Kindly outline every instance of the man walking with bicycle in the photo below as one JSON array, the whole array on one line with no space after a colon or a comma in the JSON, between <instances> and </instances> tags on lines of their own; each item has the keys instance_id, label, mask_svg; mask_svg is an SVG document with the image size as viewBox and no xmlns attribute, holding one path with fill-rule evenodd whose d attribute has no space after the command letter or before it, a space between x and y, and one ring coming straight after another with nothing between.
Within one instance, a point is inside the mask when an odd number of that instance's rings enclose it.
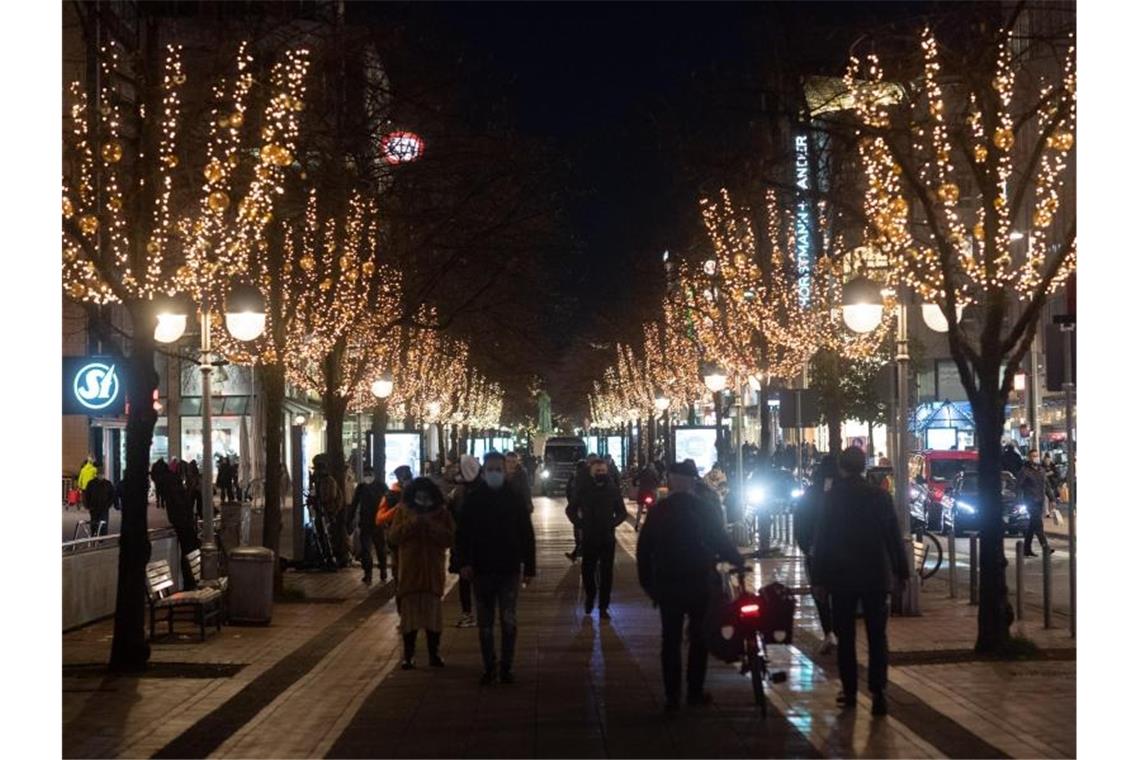
<instances>
[{"instance_id":1,"label":"man walking with bicycle","mask_svg":"<svg viewBox=\"0 0 1140 760\"><path fill-rule=\"evenodd\" d=\"M868 483L863 477L867 461L864 452L855 446L843 450L838 459L839 478L825 495L822 519L817 527L812 565L812 582L824 588L831 598L833 622L838 641L838 660L842 689L837 702L846 710L856 705L857 669L855 649L855 620L857 605L862 604L869 649L868 685L873 697L872 714L886 715L887 655L886 627L889 610L887 600L895 578L905 583L909 576L900 529L888 494Z\"/></svg>"}]
</instances>

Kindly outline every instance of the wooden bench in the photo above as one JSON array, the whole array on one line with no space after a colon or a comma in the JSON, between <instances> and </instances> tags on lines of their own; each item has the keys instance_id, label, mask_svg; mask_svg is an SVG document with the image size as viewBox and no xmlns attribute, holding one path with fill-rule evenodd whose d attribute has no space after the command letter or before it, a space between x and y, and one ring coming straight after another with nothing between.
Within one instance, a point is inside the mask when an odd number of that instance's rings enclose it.
<instances>
[{"instance_id":1,"label":"wooden bench","mask_svg":"<svg viewBox=\"0 0 1140 760\"><path fill-rule=\"evenodd\" d=\"M196 587L200 589L205 588L218 590L222 595L221 603L223 623L228 619L228 577L224 576L216 579L202 580L202 558L200 549L196 549L185 555L192 572Z\"/></svg>"},{"instance_id":2,"label":"wooden bench","mask_svg":"<svg viewBox=\"0 0 1140 760\"><path fill-rule=\"evenodd\" d=\"M173 635L175 616L186 612L199 626L202 640L205 640L206 625L213 622L219 631L221 627L222 603L222 592L216 588L202 588L192 591L173 591L174 585L172 573L169 564L165 559L147 563L148 599L150 610L150 638L154 640L156 614L158 610L164 610L167 614L168 633Z\"/></svg>"}]
</instances>

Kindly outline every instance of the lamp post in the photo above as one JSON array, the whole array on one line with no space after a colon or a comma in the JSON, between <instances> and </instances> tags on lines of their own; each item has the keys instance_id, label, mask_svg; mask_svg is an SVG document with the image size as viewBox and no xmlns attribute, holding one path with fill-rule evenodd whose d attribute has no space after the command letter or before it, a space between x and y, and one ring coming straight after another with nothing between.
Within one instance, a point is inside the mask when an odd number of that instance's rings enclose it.
<instances>
[{"instance_id":1,"label":"lamp post","mask_svg":"<svg viewBox=\"0 0 1140 760\"><path fill-rule=\"evenodd\" d=\"M907 461L909 457L907 431L909 420L909 368L907 306L905 292L899 292L896 308L897 326L895 359L898 400L895 420L898 444L895 453L895 500L896 514L902 534L909 537L909 474ZM868 333L877 328L881 322L883 314L883 296L892 294L865 277L859 276L844 285L842 312L846 326L857 333ZM907 585L907 595L902 599L901 610L903 614L919 615L919 590L913 566L913 551L908 551L909 541L903 552L912 562L911 580ZM950 328L941 307L936 304L924 303L921 310L924 321L932 331L943 333ZM963 306L956 306L956 314L960 318Z\"/></svg>"},{"instance_id":2,"label":"lamp post","mask_svg":"<svg viewBox=\"0 0 1140 760\"><path fill-rule=\"evenodd\" d=\"M657 411L662 414L664 439L665 443L664 449L666 462L671 464L673 460L671 450L671 434L669 429L670 423L668 412L671 400L662 393L658 393L655 397L654 402L654 406Z\"/></svg>"},{"instance_id":3,"label":"lamp post","mask_svg":"<svg viewBox=\"0 0 1140 760\"><path fill-rule=\"evenodd\" d=\"M205 580L217 578L218 567L214 530L212 441L211 374L213 369L210 312L207 303L200 307L201 342L199 363L202 376L202 423L203 455L201 484L203 512L202 576ZM225 300L225 323L227 331L237 340L245 342L256 340L265 330L266 317L264 300L259 289L249 284L234 284ZM172 343L181 338L185 331L190 309L176 299L171 299L159 307L154 337L157 342Z\"/></svg>"},{"instance_id":4,"label":"lamp post","mask_svg":"<svg viewBox=\"0 0 1140 760\"><path fill-rule=\"evenodd\" d=\"M373 438L372 465L377 477L386 483L386 466L385 433L387 426L387 401L394 389L394 383L390 373L383 373L371 386L372 395L378 400L373 412L372 426Z\"/></svg>"}]
</instances>

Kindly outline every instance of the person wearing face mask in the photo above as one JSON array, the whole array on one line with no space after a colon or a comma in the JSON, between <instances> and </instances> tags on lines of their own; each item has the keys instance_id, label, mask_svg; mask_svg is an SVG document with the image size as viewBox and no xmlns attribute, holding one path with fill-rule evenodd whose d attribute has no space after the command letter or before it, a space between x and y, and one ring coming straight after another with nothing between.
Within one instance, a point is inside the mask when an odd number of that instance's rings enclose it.
<instances>
[{"instance_id":1,"label":"person wearing face mask","mask_svg":"<svg viewBox=\"0 0 1140 760\"><path fill-rule=\"evenodd\" d=\"M527 583L534 577L536 563L534 530L525 505L516 492L506 486L505 463L502 453L492 452L485 456L482 482L467 495L464 501L457 542L461 577L472 581L476 604L477 622L484 669L481 685L492 685L497 677L502 684L514 683L512 668L517 630L517 603L520 586L520 567L523 582ZM496 607L499 613L501 629L501 658L496 663L493 630Z\"/></svg>"},{"instance_id":2,"label":"person wearing face mask","mask_svg":"<svg viewBox=\"0 0 1140 760\"><path fill-rule=\"evenodd\" d=\"M585 597L584 607L587 615L591 614L597 599L600 619L607 620L611 617L608 611L613 583L613 568L616 544L615 529L629 516L619 489L610 478L605 460L594 460L590 468L590 480L582 486L577 496L577 509L570 514L582 536L582 580Z\"/></svg>"},{"instance_id":3,"label":"person wearing face mask","mask_svg":"<svg viewBox=\"0 0 1140 760\"><path fill-rule=\"evenodd\" d=\"M378 535L374 534L374 541L387 547L390 542L387 536L387 532L393 521L402 498L403 490L410 485L413 479L411 468L406 465L400 465L394 472L397 481L386 493L381 501L375 517L375 525L379 528ZM398 549L393 545L393 577L398 581ZM382 570L386 565L386 557L381 559L381 566Z\"/></svg>"},{"instance_id":4,"label":"person wearing face mask","mask_svg":"<svg viewBox=\"0 0 1140 760\"><path fill-rule=\"evenodd\" d=\"M379 562L381 583L387 581L387 560L383 529L376 526L376 517L380 503L387 489L383 483L376 481L373 469L370 465L365 465L363 472L363 481L356 486L349 510L350 519L359 527L361 547L361 564L364 571L362 581L366 584L372 584L373 554L374 547Z\"/></svg>"},{"instance_id":5,"label":"person wearing face mask","mask_svg":"<svg viewBox=\"0 0 1140 760\"><path fill-rule=\"evenodd\" d=\"M813 473L813 481L800 500L796 509L794 524L795 539L805 558L805 566L809 579L813 576L812 565L815 536L822 518L825 495L831 488L838 475L835 455L828 454L822 457L819 465ZM820 650L820 655L827 655L834 651L838 643L832 624L830 597L823 586L811 585L811 591L818 613L821 627L824 634L824 641Z\"/></svg>"},{"instance_id":6,"label":"person wearing face mask","mask_svg":"<svg viewBox=\"0 0 1140 760\"><path fill-rule=\"evenodd\" d=\"M1031 549L1033 537L1037 537L1046 557L1054 551L1049 545L1043 526L1043 516L1049 501L1054 500L1056 497L1041 465L1039 451L1032 448L1029 452L1027 465L1023 468L1017 482L1017 489L1029 513L1030 520L1026 530L1023 552L1024 556L1031 557L1038 556Z\"/></svg>"},{"instance_id":7,"label":"person wearing face mask","mask_svg":"<svg viewBox=\"0 0 1140 760\"><path fill-rule=\"evenodd\" d=\"M417 633L421 629L425 630L431 667L443 667L444 663L438 652L442 629L442 601L446 576L446 555L455 538L455 522L445 506L443 494L430 478L421 477L414 480L405 490L389 531L390 539L398 548L397 559L399 567L396 593L399 600L400 628L404 646L403 670L415 668L414 657Z\"/></svg>"}]
</instances>

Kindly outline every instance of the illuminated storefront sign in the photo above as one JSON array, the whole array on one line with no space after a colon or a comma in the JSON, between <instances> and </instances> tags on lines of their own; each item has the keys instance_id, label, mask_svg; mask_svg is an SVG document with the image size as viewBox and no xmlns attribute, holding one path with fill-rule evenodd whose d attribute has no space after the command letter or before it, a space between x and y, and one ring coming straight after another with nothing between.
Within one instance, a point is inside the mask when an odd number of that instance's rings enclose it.
<instances>
[{"instance_id":1,"label":"illuminated storefront sign","mask_svg":"<svg viewBox=\"0 0 1140 760\"><path fill-rule=\"evenodd\" d=\"M811 243L811 204L806 194L809 189L809 180L808 139L806 135L796 135L795 140L795 182L800 193L796 203L795 218L795 241L796 265L798 274L797 285L800 307L806 307L811 299L811 272L812 266Z\"/></svg>"},{"instance_id":2,"label":"illuminated storefront sign","mask_svg":"<svg viewBox=\"0 0 1140 760\"><path fill-rule=\"evenodd\" d=\"M63 361L63 414L83 414L101 416L117 416L124 413L125 389L117 359L112 357L65 357Z\"/></svg>"}]
</instances>

